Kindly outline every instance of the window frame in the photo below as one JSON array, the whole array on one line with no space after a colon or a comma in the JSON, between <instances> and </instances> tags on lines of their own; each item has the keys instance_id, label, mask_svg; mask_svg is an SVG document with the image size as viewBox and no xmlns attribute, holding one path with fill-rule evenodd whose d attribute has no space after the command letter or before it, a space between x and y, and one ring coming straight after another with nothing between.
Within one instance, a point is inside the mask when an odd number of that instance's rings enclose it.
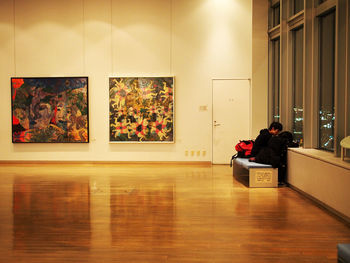
<instances>
[{"instance_id":1,"label":"window frame","mask_svg":"<svg viewBox=\"0 0 350 263\"><path fill-rule=\"evenodd\" d=\"M330 150L325 147L322 147L321 142L320 112L321 112L321 98L322 100L321 91L323 87L321 81L321 76L323 72L321 61L322 58L321 53L321 44L322 46L321 37L321 19L330 14L334 12L334 41L333 45L334 45L333 57L334 61L332 61L334 64L332 69L333 73L332 79L333 81L332 94L333 114L336 118L336 103L335 99L336 93L336 44L336 11L335 6L324 11L316 17L317 21L316 27L318 28L317 41L317 45L318 49L317 56L318 59L317 64L318 65L317 72L317 87L316 85L317 93L317 134L317 144L316 148L322 150L333 152L335 151L335 121L333 121L332 131L333 141L333 146Z\"/></svg>"},{"instance_id":2,"label":"window frame","mask_svg":"<svg viewBox=\"0 0 350 263\"><path fill-rule=\"evenodd\" d=\"M290 43L290 63L289 68L292 70L289 70L290 78L289 86L290 88L289 96L290 100L289 115L289 120L292 134L294 131L294 121L295 117L293 111L295 104L295 84L296 86L295 79L295 52L294 54L295 48L294 35L298 30L302 30L302 88L301 86L302 106L303 111L302 116L302 133L301 144L303 143L304 139L304 95L305 97L304 90L305 84L304 67L305 69L304 50L305 46L304 25L303 21L302 21L296 25L298 26L291 27L289 31Z\"/></svg>"},{"instance_id":3,"label":"window frame","mask_svg":"<svg viewBox=\"0 0 350 263\"><path fill-rule=\"evenodd\" d=\"M270 25L273 25L273 8L278 5L280 9L280 23L281 21L281 11L282 5L281 1L275 0L270 0L269 11L269 28L270 28L268 32L269 36L269 45L268 50L269 48L268 65L269 63L268 70L269 74L268 75L268 90L269 88L268 95L268 122L270 123L275 120L274 115L274 93L275 95L274 89L275 85L274 58L274 52L270 52L274 49L274 41L279 40L279 67L278 65L279 70L278 75L279 73L278 80L279 84L278 85L278 92L279 96L278 100L279 104L278 112L279 116L279 119L281 119L281 63L281 23L273 27Z\"/></svg>"},{"instance_id":4,"label":"window frame","mask_svg":"<svg viewBox=\"0 0 350 263\"><path fill-rule=\"evenodd\" d=\"M303 127L304 148L308 148L319 149L319 131L319 97L320 93L319 88L319 66L320 58L319 51L320 49L318 40L320 32L318 25L319 17L333 9L337 10L336 11L334 71L334 106L335 110L334 135L334 156L340 156L340 140L345 137L350 135L350 21L350 2L346 0L327 0L321 3L316 0L304 0L304 9L293 15L294 0L269 0L269 19L271 15L271 7L279 3L280 7L280 24L275 27L268 26L269 44L269 53L268 58L269 62L268 73L269 80L268 87L269 97L268 114L268 122L272 121L271 99L273 70L272 65L272 41L279 36L280 39L280 119L286 130L291 130L293 117L290 110L293 104L292 97L293 77L292 66L293 68L292 55L292 29L303 25L303 120L304 118Z\"/></svg>"},{"instance_id":5,"label":"window frame","mask_svg":"<svg viewBox=\"0 0 350 263\"><path fill-rule=\"evenodd\" d=\"M286 106L288 110L286 112L285 121L287 125L285 125L287 130L293 131L293 121L294 123L293 111L294 101L293 103L294 95L294 79L293 77L294 73L293 40L293 32L299 28L303 28L303 60L302 64L303 68L302 92L303 102L302 101L303 110L305 109L305 26L304 17L305 1L304 4L304 8L299 12L293 15L292 13L294 1L291 0L288 7L290 16L287 21L287 29L288 33L287 35L288 39L287 56L287 68L288 66L287 75L287 96L288 98L286 102ZM303 136L304 138L304 131L305 115L303 111Z\"/></svg>"}]
</instances>

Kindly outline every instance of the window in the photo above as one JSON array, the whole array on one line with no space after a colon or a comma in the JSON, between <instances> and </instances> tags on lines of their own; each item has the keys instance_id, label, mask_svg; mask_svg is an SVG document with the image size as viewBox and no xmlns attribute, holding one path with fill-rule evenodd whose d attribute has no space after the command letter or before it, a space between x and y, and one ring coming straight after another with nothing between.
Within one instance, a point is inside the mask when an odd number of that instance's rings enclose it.
<instances>
[{"instance_id":1,"label":"window","mask_svg":"<svg viewBox=\"0 0 350 263\"><path fill-rule=\"evenodd\" d=\"M303 26L292 31L292 92L292 99L293 103L292 114L292 131L295 139L302 145L303 137L303 30Z\"/></svg>"},{"instance_id":2,"label":"window","mask_svg":"<svg viewBox=\"0 0 350 263\"><path fill-rule=\"evenodd\" d=\"M268 122L277 121L283 123L285 129L293 133L294 139L302 143L303 147L323 150L333 152L335 156L340 156L340 140L349 135L350 127L350 76L350 23L349 19L350 1L320 0L270 0L268 28L269 39L268 96ZM349 157L350 151L345 155Z\"/></svg>"},{"instance_id":3,"label":"window","mask_svg":"<svg viewBox=\"0 0 350 263\"><path fill-rule=\"evenodd\" d=\"M293 11L293 15L296 14L304 9L304 0L293 0L293 3L292 1L293 6L292 11Z\"/></svg>"},{"instance_id":4,"label":"window","mask_svg":"<svg viewBox=\"0 0 350 263\"><path fill-rule=\"evenodd\" d=\"M272 76L272 112L273 116L272 117L273 121L280 121L280 107L279 103L280 89L280 39L278 38L274 40L272 40L272 71L273 69Z\"/></svg>"},{"instance_id":5,"label":"window","mask_svg":"<svg viewBox=\"0 0 350 263\"><path fill-rule=\"evenodd\" d=\"M279 3L277 4L276 5L272 7L272 26L274 27L280 24L280 5Z\"/></svg>"},{"instance_id":6,"label":"window","mask_svg":"<svg viewBox=\"0 0 350 263\"><path fill-rule=\"evenodd\" d=\"M333 11L325 15L319 17L319 144L319 148L322 149L332 151L334 150L334 130L335 110L334 105L335 87L334 88L335 77L335 11Z\"/></svg>"}]
</instances>

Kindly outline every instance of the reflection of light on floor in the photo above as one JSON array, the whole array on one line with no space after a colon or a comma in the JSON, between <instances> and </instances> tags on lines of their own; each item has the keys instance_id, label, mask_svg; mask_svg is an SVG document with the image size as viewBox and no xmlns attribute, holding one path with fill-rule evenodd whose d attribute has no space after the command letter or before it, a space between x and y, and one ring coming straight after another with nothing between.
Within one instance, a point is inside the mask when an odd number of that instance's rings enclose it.
<instances>
[{"instance_id":1,"label":"reflection of light on floor","mask_svg":"<svg viewBox=\"0 0 350 263\"><path fill-rule=\"evenodd\" d=\"M85 182L63 181L57 182L49 179L41 180L29 180L25 177L16 177L13 186L13 246L15 250L28 251L35 249L32 244L41 243L41 249L48 250L59 250L63 248L69 250L88 250L90 241L90 203L89 180L87 177ZM72 245L65 247L66 242L72 242Z\"/></svg>"},{"instance_id":2,"label":"reflection of light on floor","mask_svg":"<svg viewBox=\"0 0 350 263\"><path fill-rule=\"evenodd\" d=\"M135 246L144 248L145 244L152 246L154 245L163 246L172 239L173 231L172 225L175 219L174 204L174 190L172 184L152 184L144 182L141 187L140 182L134 185L130 185L126 188L120 185L120 180L111 180L110 205L111 213L110 226L112 239L111 242L114 247L129 247L128 242Z\"/></svg>"},{"instance_id":3,"label":"reflection of light on floor","mask_svg":"<svg viewBox=\"0 0 350 263\"><path fill-rule=\"evenodd\" d=\"M291 254L295 262L318 262L322 259L336 258L336 245L339 241L349 242L350 230L343 224L289 188L249 188L233 177L232 169L227 165L182 165L170 164L144 165L135 164L131 165L67 165L51 166L48 172L45 166L29 167L1 167L0 174L2 181L0 185L0 261L12 263L23 262L49 262L53 263L70 262L120 262L254 262L258 258L265 262L279 261L288 262ZM316 245L318 249L315 253L311 253Z\"/></svg>"}]
</instances>

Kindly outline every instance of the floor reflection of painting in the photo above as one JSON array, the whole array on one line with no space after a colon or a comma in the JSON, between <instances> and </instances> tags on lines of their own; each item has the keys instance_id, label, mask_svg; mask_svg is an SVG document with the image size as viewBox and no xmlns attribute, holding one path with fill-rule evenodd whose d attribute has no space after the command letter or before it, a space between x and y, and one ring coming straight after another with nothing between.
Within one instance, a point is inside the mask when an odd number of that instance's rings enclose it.
<instances>
[{"instance_id":1,"label":"floor reflection of painting","mask_svg":"<svg viewBox=\"0 0 350 263\"><path fill-rule=\"evenodd\" d=\"M89 142L88 129L88 81L87 77L62 77L58 78L11 78L12 94L12 142L17 143L54 142L58 143L77 142Z\"/></svg>"},{"instance_id":2,"label":"floor reflection of painting","mask_svg":"<svg viewBox=\"0 0 350 263\"><path fill-rule=\"evenodd\" d=\"M13 191L13 238L13 246L15 250L22 251L34 252L35 248L39 243L41 250L53 251L68 250L72 251L79 250L89 250L90 246L91 233L90 220L90 199L89 182L83 183L79 183L72 181L64 181L60 182L54 181L35 181L24 178L16 178L14 182Z\"/></svg>"},{"instance_id":3,"label":"floor reflection of painting","mask_svg":"<svg viewBox=\"0 0 350 263\"><path fill-rule=\"evenodd\" d=\"M110 141L115 142L174 142L174 84L173 77L132 77L128 78L110 78L109 86L110 100L109 98L110 110Z\"/></svg>"},{"instance_id":4,"label":"floor reflection of painting","mask_svg":"<svg viewBox=\"0 0 350 263\"><path fill-rule=\"evenodd\" d=\"M173 239L174 231L173 227L170 227L174 224L175 218L174 191L171 185L158 186L155 188L142 188L132 187L128 188L124 187L117 188L112 185L110 201L111 207L111 227L112 245L116 247L122 247L126 249L129 247L135 249L135 247L146 249L146 245L149 247L156 247L160 248L166 246Z\"/></svg>"}]
</instances>

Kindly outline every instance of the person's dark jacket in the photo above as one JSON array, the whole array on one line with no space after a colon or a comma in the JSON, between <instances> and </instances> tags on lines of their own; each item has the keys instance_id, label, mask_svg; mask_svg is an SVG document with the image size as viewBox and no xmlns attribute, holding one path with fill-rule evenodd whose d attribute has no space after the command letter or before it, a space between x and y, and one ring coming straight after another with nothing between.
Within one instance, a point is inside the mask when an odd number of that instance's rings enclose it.
<instances>
[{"instance_id":1,"label":"person's dark jacket","mask_svg":"<svg viewBox=\"0 0 350 263\"><path fill-rule=\"evenodd\" d=\"M255 162L272 165L274 168L278 168L278 182L285 182L286 173L287 165L287 147L299 147L298 143L294 143L293 134L287 131L281 133L277 136L271 136L268 142L266 147L262 147L255 157Z\"/></svg>"},{"instance_id":2,"label":"person's dark jacket","mask_svg":"<svg viewBox=\"0 0 350 263\"><path fill-rule=\"evenodd\" d=\"M272 136L271 134L270 134L268 129L262 129L259 134L255 140L252 150L251 155L251 157L255 157L263 148L268 146L268 142Z\"/></svg>"},{"instance_id":3,"label":"person's dark jacket","mask_svg":"<svg viewBox=\"0 0 350 263\"><path fill-rule=\"evenodd\" d=\"M256 156L255 159L256 162L266 164L271 164L274 168L286 166L287 162L287 147L298 147L299 145L293 141L293 134L287 131L281 133L277 136L273 136L269 139L266 147L262 147Z\"/></svg>"},{"instance_id":4,"label":"person's dark jacket","mask_svg":"<svg viewBox=\"0 0 350 263\"><path fill-rule=\"evenodd\" d=\"M266 147L263 147L258 153L255 158L255 161L259 163L268 164L272 165L274 169L275 168L279 167L284 164L286 160L285 160L284 156L286 156L287 146L286 140L279 136L271 136Z\"/></svg>"}]
</instances>

